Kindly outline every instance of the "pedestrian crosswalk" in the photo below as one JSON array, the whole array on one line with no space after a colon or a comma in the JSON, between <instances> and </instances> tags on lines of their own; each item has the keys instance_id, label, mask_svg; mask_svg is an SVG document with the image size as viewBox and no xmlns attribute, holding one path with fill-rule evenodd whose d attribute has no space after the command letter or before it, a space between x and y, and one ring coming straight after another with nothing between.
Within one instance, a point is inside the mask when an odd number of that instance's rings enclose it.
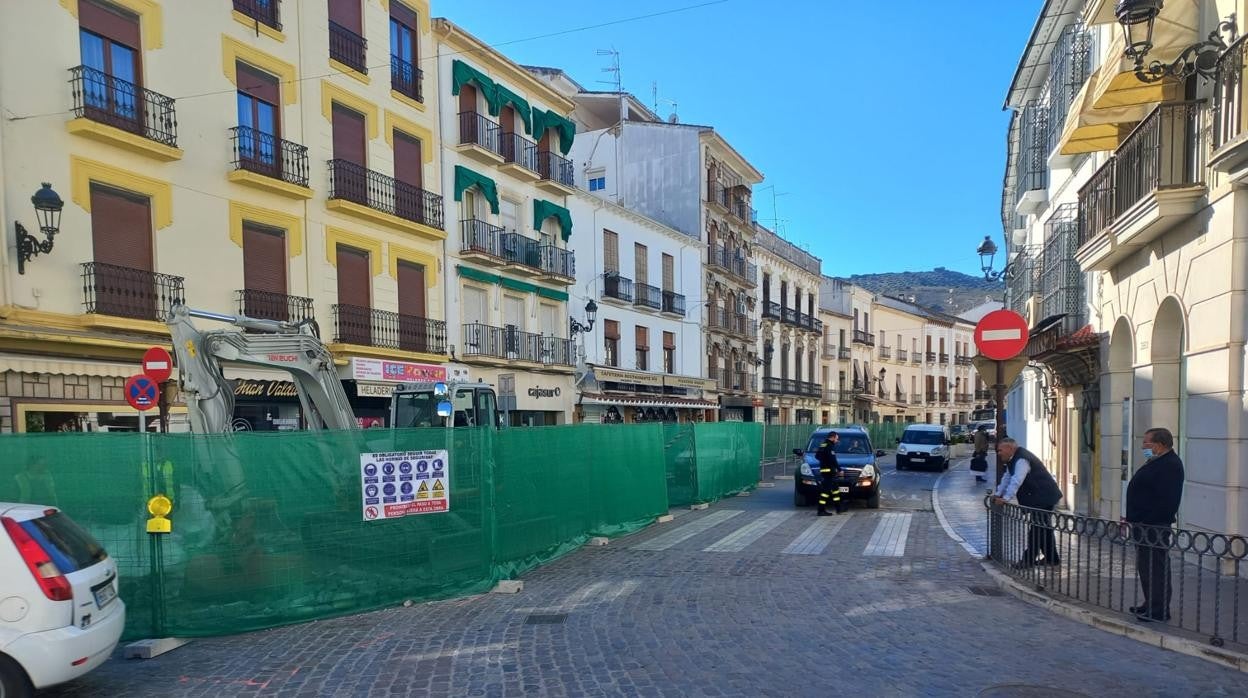
<instances>
[{"instance_id":1,"label":"pedestrian crosswalk","mask_svg":"<svg viewBox=\"0 0 1248 698\"><path fill-rule=\"evenodd\" d=\"M671 551L715 553L739 553L749 549L759 552L775 552L783 555L818 556L834 548L841 554L848 550L866 557L894 558L905 557L914 513L870 512L846 513L809 520L802 511L772 511L762 512L739 509L722 509L689 520L673 523L675 527L629 546L635 551Z\"/></svg>"}]
</instances>

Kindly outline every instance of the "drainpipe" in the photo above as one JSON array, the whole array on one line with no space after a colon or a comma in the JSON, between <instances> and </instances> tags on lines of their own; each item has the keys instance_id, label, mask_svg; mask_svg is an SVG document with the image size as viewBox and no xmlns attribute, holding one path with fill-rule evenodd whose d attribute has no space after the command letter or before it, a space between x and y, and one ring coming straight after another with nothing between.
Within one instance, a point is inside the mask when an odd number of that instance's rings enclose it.
<instances>
[{"instance_id":1,"label":"drainpipe","mask_svg":"<svg viewBox=\"0 0 1248 698\"><path fill-rule=\"evenodd\" d=\"M1227 444L1228 451L1233 443L1245 438L1245 380L1244 359L1246 339L1245 313L1248 313L1248 298L1244 289L1248 288L1248 264L1244 261L1248 251L1248 213L1243 210L1248 204L1248 191L1236 190L1231 194L1232 220L1232 259L1230 331L1227 349L1229 357L1228 391ZM1244 493L1238 493L1239 497L1233 496L1231 488L1239 488L1245 485L1239 475L1238 462L1228 457L1226 462L1227 508L1226 532L1242 534L1244 522L1240 521L1239 509L1232 504Z\"/></svg>"}]
</instances>

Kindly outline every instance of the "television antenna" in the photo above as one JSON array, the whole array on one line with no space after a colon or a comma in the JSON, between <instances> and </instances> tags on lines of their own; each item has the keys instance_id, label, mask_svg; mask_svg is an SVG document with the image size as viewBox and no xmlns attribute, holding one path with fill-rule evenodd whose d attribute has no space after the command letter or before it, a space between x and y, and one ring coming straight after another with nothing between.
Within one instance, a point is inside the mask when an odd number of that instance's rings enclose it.
<instances>
[{"instance_id":1,"label":"television antenna","mask_svg":"<svg viewBox=\"0 0 1248 698\"><path fill-rule=\"evenodd\" d=\"M601 69L601 72L613 74L613 78L609 80L598 80L597 82L613 86L615 92L622 92L622 77L620 65L620 52L613 48L609 49L597 49L596 54L600 56L611 56L611 65Z\"/></svg>"}]
</instances>

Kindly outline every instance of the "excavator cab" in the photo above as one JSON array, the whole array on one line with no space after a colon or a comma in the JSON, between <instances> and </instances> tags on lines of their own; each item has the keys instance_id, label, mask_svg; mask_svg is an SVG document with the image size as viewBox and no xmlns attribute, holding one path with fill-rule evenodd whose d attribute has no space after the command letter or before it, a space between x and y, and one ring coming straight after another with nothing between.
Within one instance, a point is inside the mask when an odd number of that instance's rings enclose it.
<instances>
[{"instance_id":1,"label":"excavator cab","mask_svg":"<svg viewBox=\"0 0 1248 698\"><path fill-rule=\"evenodd\" d=\"M391 425L395 428L462 427L501 426L500 414L497 408L497 399L492 386L484 383L421 383L398 385L393 393L391 403Z\"/></svg>"}]
</instances>

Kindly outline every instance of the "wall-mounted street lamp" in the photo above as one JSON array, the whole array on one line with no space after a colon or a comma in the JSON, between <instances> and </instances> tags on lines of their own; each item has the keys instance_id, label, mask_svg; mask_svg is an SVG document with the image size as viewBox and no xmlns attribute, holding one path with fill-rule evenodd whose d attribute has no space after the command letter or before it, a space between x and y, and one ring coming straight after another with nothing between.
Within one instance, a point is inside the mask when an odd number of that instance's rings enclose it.
<instances>
[{"instance_id":1,"label":"wall-mounted street lamp","mask_svg":"<svg viewBox=\"0 0 1248 698\"><path fill-rule=\"evenodd\" d=\"M592 299L587 302L585 307L586 319L586 324L582 324L573 317L569 317L569 326L570 338L575 338L576 334L581 333L586 333L592 330L594 324L596 319L597 305Z\"/></svg>"},{"instance_id":2,"label":"wall-mounted street lamp","mask_svg":"<svg viewBox=\"0 0 1248 698\"><path fill-rule=\"evenodd\" d=\"M1115 11L1118 22L1123 26L1126 39L1125 56L1134 60L1136 77L1142 82L1151 83L1170 78L1182 80L1196 74L1210 79L1215 75L1220 54L1229 47L1222 35L1227 35L1233 43L1237 34L1237 27L1234 15L1223 20L1207 38L1184 49L1176 59L1168 65L1155 60L1146 65L1145 59L1153 47L1153 36L1155 23L1163 8L1164 0L1118 0Z\"/></svg>"},{"instance_id":3,"label":"wall-mounted street lamp","mask_svg":"<svg viewBox=\"0 0 1248 698\"><path fill-rule=\"evenodd\" d=\"M977 248L977 253L981 260L981 270L986 281L993 282L1001 280L1008 281L1013 270L1013 263L1007 263L1001 271L994 271L995 259L998 248L989 235L985 236L983 241ZM1006 302L1006 290L1003 290L1002 300L1003 306Z\"/></svg>"},{"instance_id":4,"label":"wall-mounted street lamp","mask_svg":"<svg viewBox=\"0 0 1248 698\"><path fill-rule=\"evenodd\" d=\"M59 221L64 202L46 181L31 199L36 211L39 227L45 239L41 240L29 234L21 222L15 222L16 237L17 261L19 274L24 274L25 264L38 255L51 253L55 236L59 230Z\"/></svg>"}]
</instances>

